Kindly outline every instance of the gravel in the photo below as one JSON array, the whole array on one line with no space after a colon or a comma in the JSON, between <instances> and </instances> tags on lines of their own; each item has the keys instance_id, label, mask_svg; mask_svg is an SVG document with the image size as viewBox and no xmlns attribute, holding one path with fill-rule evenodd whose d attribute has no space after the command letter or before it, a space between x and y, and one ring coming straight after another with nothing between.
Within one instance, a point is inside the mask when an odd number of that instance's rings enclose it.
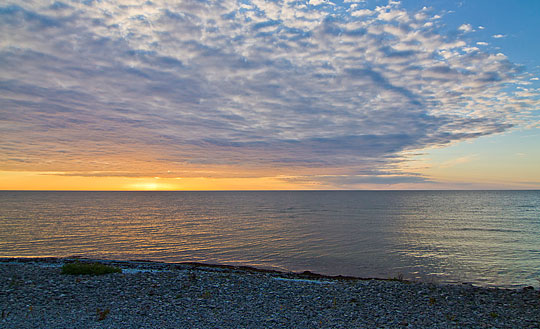
<instances>
[{"instance_id":1,"label":"gravel","mask_svg":"<svg viewBox=\"0 0 540 329\"><path fill-rule=\"evenodd\" d=\"M306 273L302 274L284 273L226 266L212 266L197 264L174 264L143 262L106 262L122 268L124 272L99 276L61 274L61 264L72 260L51 258L47 259L0 259L0 328L7 328L374 328L540 328L540 292L532 287L521 289L505 289L485 288L468 285L442 285L402 281L325 277Z\"/></svg>"}]
</instances>

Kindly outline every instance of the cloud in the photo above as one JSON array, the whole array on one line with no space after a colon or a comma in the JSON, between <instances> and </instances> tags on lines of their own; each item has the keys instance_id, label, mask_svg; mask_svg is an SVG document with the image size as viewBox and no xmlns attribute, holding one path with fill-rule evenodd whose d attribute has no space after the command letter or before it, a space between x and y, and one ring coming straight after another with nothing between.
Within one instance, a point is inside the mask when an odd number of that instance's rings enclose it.
<instances>
[{"instance_id":1,"label":"cloud","mask_svg":"<svg viewBox=\"0 0 540 329\"><path fill-rule=\"evenodd\" d=\"M463 24L457 29L466 33L469 32L474 31L474 30L470 24Z\"/></svg>"},{"instance_id":2,"label":"cloud","mask_svg":"<svg viewBox=\"0 0 540 329\"><path fill-rule=\"evenodd\" d=\"M422 12L408 12L397 3L351 11L348 4L309 2L320 6L308 7L297 1L230 1L137 2L128 0L45 4L39 1L9 1L0 8L0 71L0 108L2 131L0 169L66 172L79 175L157 176L167 172L183 173L202 171L209 175L235 177L262 173L351 177L370 175L398 177L407 152L502 132L521 124L539 99L536 92L525 102L508 87L524 79L519 67L509 62L505 56L483 52L455 36L443 34L441 24Z\"/></svg>"},{"instance_id":3,"label":"cloud","mask_svg":"<svg viewBox=\"0 0 540 329\"><path fill-rule=\"evenodd\" d=\"M496 38L497 39L506 37L506 35L500 34L496 34L492 36L492 38Z\"/></svg>"},{"instance_id":4,"label":"cloud","mask_svg":"<svg viewBox=\"0 0 540 329\"><path fill-rule=\"evenodd\" d=\"M373 14L374 12L374 11L367 9L360 9L352 12L351 15L356 17L363 16L368 16Z\"/></svg>"},{"instance_id":5,"label":"cloud","mask_svg":"<svg viewBox=\"0 0 540 329\"><path fill-rule=\"evenodd\" d=\"M325 0L309 0L309 4L315 6L327 3L327 1Z\"/></svg>"},{"instance_id":6,"label":"cloud","mask_svg":"<svg viewBox=\"0 0 540 329\"><path fill-rule=\"evenodd\" d=\"M476 42L477 45L486 46L490 44L486 42Z\"/></svg>"},{"instance_id":7,"label":"cloud","mask_svg":"<svg viewBox=\"0 0 540 329\"><path fill-rule=\"evenodd\" d=\"M282 180L292 183L308 185L319 185L319 187L347 189L356 189L368 185L377 188L377 186L389 186L397 184L420 184L431 183L431 181L423 177L408 175L379 175L374 174L370 175L336 175L287 177L282 178Z\"/></svg>"}]
</instances>

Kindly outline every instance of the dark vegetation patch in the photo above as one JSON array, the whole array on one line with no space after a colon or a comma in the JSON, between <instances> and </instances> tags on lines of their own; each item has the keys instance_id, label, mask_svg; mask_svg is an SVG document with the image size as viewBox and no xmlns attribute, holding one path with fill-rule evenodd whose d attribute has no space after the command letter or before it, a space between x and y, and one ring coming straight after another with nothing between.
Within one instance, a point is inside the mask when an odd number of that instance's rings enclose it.
<instances>
[{"instance_id":1,"label":"dark vegetation patch","mask_svg":"<svg viewBox=\"0 0 540 329\"><path fill-rule=\"evenodd\" d=\"M102 275L112 273L121 273L122 271L120 268L99 263L92 263L75 262L71 263L67 263L62 266L61 274L80 275Z\"/></svg>"}]
</instances>

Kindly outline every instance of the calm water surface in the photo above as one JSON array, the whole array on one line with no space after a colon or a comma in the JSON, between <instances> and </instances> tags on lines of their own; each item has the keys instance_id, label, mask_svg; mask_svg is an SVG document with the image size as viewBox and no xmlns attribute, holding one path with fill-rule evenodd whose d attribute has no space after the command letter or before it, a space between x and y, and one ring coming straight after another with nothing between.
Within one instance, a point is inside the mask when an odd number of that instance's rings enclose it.
<instances>
[{"instance_id":1,"label":"calm water surface","mask_svg":"<svg viewBox=\"0 0 540 329\"><path fill-rule=\"evenodd\" d=\"M11 192L0 192L0 257L53 256L81 256L112 259L144 259L173 262L191 261L252 266L289 271L310 271L334 275L340 274L367 277L393 277L402 274L405 278L446 283L466 282L486 286L517 287L527 285L539 286L540 272L540 191L408 191L376 192L372 191L270 192Z\"/></svg>"}]
</instances>

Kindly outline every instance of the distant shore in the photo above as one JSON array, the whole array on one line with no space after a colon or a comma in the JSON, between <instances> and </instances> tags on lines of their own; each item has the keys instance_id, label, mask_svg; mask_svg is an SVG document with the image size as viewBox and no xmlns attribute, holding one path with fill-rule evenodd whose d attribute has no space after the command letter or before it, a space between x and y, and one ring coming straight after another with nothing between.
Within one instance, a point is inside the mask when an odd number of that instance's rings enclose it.
<instances>
[{"instance_id":1,"label":"distant shore","mask_svg":"<svg viewBox=\"0 0 540 329\"><path fill-rule=\"evenodd\" d=\"M122 269L122 273L109 274L98 276L61 274L61 265L74 259L56 258L0 258L0 327L13 328L39 327L44 328L74 327L89 328L367 328L375 327L448 328L466 327L540 328L540 292L532 287L521 289L480 288L469 285L441 285L403 281L324 276L308 272L300 273L289 273L245 267L191 263L173 264L142 261L101 261Z\"/></svg>"}]
</instances>

